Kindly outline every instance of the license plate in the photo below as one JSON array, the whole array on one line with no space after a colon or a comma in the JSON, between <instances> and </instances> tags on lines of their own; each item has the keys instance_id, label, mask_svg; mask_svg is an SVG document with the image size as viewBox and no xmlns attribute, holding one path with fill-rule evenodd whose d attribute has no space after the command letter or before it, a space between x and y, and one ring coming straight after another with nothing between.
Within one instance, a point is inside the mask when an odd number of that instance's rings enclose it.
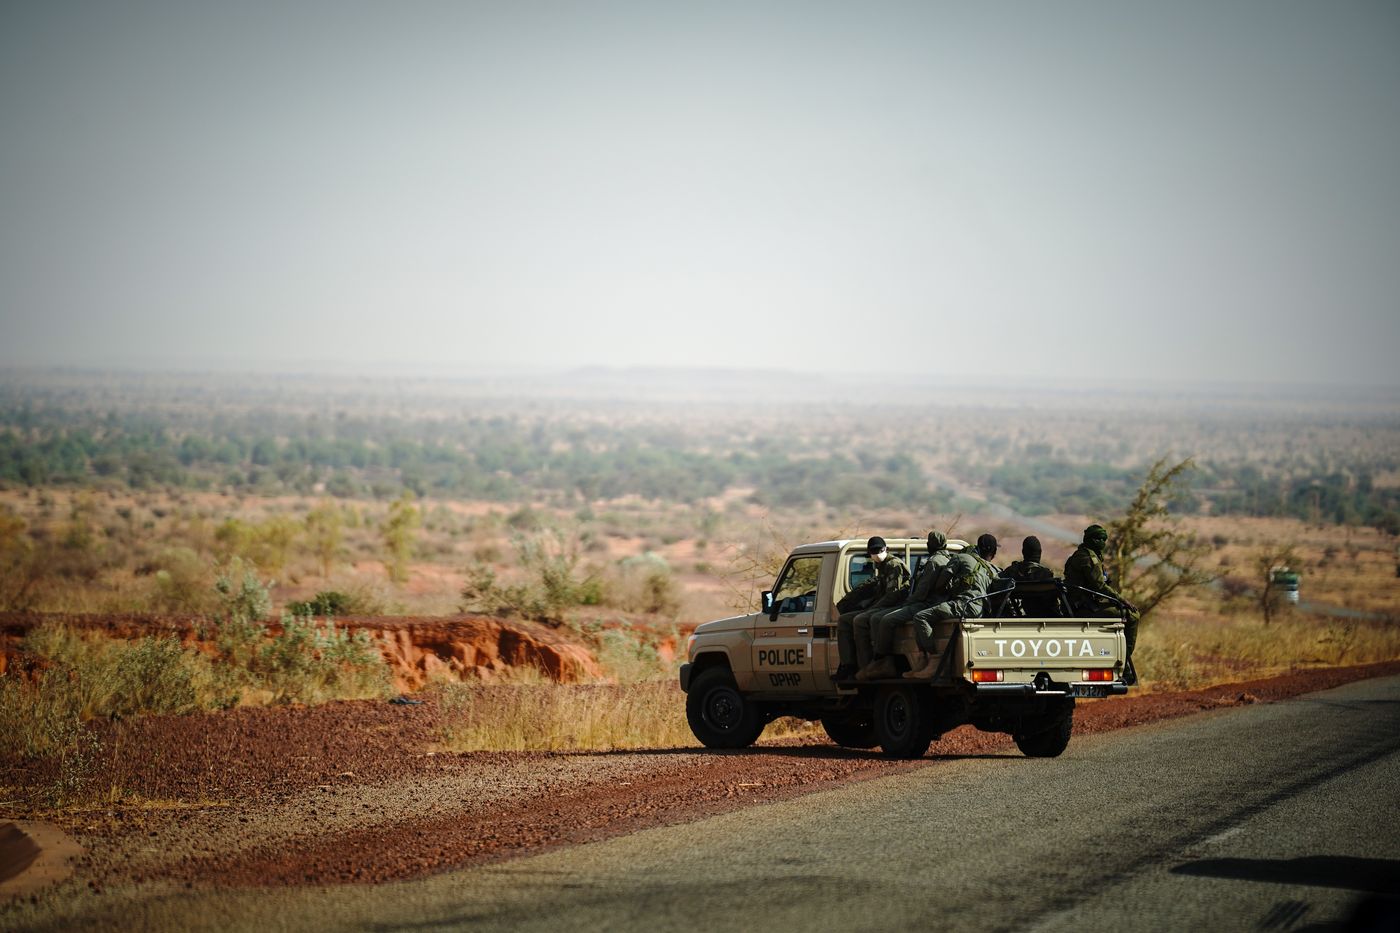
<instances>
[{"instance_id":1,"label":"license plate","mask_svg":"<svg viewBox=\"0 0 1400 933\"><path fill-rule=\"evenodd\" d=\"M1093 698L1104 698L1109 696L1107 685L1099 685L1077 684L1072 687L1072 694L1074 697Z\"/></svg>"}]
</instances>

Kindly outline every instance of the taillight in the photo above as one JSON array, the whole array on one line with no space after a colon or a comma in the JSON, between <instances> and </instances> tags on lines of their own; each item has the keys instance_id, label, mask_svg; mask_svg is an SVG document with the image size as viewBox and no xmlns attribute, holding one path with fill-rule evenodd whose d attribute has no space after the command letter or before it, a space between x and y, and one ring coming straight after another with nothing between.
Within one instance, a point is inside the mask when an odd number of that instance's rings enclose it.
<instances>
[{"instance_id":1,"label":"taillight","mask_svg":"<svg viewBox=\"0 0 1400 933\"><path fill-rule=\"evenodd\" d=\"M1104 669L1089 669L1084 671L1084 681L1093 682L1106 682L1114 680L1113 670L1106 668Z\"/></svg>"},{"instance_id":2,"label":"taillight","mask_svg":"<svg viewBox=\"0 0 1400 933\"><path fill-rule=\"evenodd\" d=\"M971 671L971 680L976 683L985 683L1002 682L1004 678L1002 670L982 669L975 669Z\"/></svg>"}]
</instances>

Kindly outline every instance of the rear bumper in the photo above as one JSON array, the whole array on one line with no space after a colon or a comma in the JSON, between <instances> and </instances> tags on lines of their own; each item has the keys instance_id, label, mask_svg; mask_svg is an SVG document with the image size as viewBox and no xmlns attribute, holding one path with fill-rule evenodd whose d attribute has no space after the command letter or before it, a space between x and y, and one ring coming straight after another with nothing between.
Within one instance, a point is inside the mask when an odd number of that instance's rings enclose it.
<instances>
[{"instance_id":1,"label":"rear bumper","mask_svg":"<svg viewBox=\"0 0 1400 933\"><path fill-rule=\"evenodd\" d=\"M1109 683L1075 683L1063 686L1064 689L1039 690L1032 684L970 684L978 696L996 696L1019 697L1042 696L1046 697L1067 696L1081 698L1098 698L1127 694L1128 686L1120 681Z\"/></svg>"}]
</instances>

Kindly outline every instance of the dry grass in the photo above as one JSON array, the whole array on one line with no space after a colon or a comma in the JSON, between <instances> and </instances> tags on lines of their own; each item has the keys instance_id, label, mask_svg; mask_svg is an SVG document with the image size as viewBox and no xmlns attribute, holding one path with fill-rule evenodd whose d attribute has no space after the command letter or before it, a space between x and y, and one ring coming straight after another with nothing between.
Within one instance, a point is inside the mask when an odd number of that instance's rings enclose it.
<instances>
[{"instance_id":1,"label":"dry grass","mask_svg":"<svg viewBox=\"0 0 1400 933\"><path fill-rule=\"evenodd\" d=\"M1280 673L1294 668L1362 664L1400 658L1400 625L1387 621L1341 621L1291 613L1267 625L1259 618L1240 617L1221 619L1162 617L1143 627L1133 659L1145 689L1190 689Z\"/></svg>"},{"instance_id":2,"label":"dry grass","mask_svg":"<svg viewBox=\"0 0 1400 933\"><path fill-rule=\"evenodd\" d=\"M441 735L446 748L458 752L492 750L515 751L606 750L681 746L695 744L684 715L685 698L675 683L655 682L622 685L484 684L467 682L443 687L442 701L447 720Z\"/></svg>"},{"instance_id":3,"label":"dry grass","mask_svg":"<svg viewBox=\"0 0 1400 933\"><path fill-rule=\"evenodd\" d=\"M605 751L627 749L699 747L688 726L685 713L686 698L674 680L611 685L564 685L545 682L490 684L467 682L448 684L441 687L445 722L441 734L444 747L455 752L482 751ZM768 725L764 738L807 734L820 727L786 717Z\"/></svg>"}]
</instances>

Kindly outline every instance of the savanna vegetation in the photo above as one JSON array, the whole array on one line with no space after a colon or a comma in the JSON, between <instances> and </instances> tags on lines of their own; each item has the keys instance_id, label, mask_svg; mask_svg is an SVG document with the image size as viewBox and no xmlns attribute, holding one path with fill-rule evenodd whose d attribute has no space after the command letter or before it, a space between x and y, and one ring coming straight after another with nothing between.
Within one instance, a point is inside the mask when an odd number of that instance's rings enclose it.
<instances>
[{"instance_id":1,"label":"savanna vegetation","mask_svg":"<svg viewBox=\"0 0 1400 933\"><path fill-rule=\"evenodd\" d=\"M92 721L217 710L237 703L300 703L388 694L390 684L377 647L329 621L337 616L492 614L567 626L599 659L606 683L557 686L526 670L506 682L438 682L448 749L629 747L689 743L670 652L688 625L751 606L793 544L822 538L925 533L931 526L968 539L987 529L1003 540L1001 563L1014 559L1024 527L987 509L998 502L1075 531L1092 519L1111 527L1109 566L1132 599L1148 611L1138 649L1145 690L1187 687L1304 664L1354 663L1400 657L1395 539L1400 498L1400 425L1392 399L1310 404L1245 398L1173 404L1129 398L1014 399L970 392L906 393L876 407L862 395L693 398L520 396L481 385L219 381L166 377L0 374L0 611L173 616L198 623L194 640L158 635L125 641L78 631L55 619L32 628L0 682L0 756L46 775L34 792L53 802L76 798L94 755ZM1282 563L1301 573L1306 599L1356 613L1317 617L1269 595L1268 573ZM1074 542L1043 535L1046 563L1061 567Z\"/></svg>"}]
</instances>

